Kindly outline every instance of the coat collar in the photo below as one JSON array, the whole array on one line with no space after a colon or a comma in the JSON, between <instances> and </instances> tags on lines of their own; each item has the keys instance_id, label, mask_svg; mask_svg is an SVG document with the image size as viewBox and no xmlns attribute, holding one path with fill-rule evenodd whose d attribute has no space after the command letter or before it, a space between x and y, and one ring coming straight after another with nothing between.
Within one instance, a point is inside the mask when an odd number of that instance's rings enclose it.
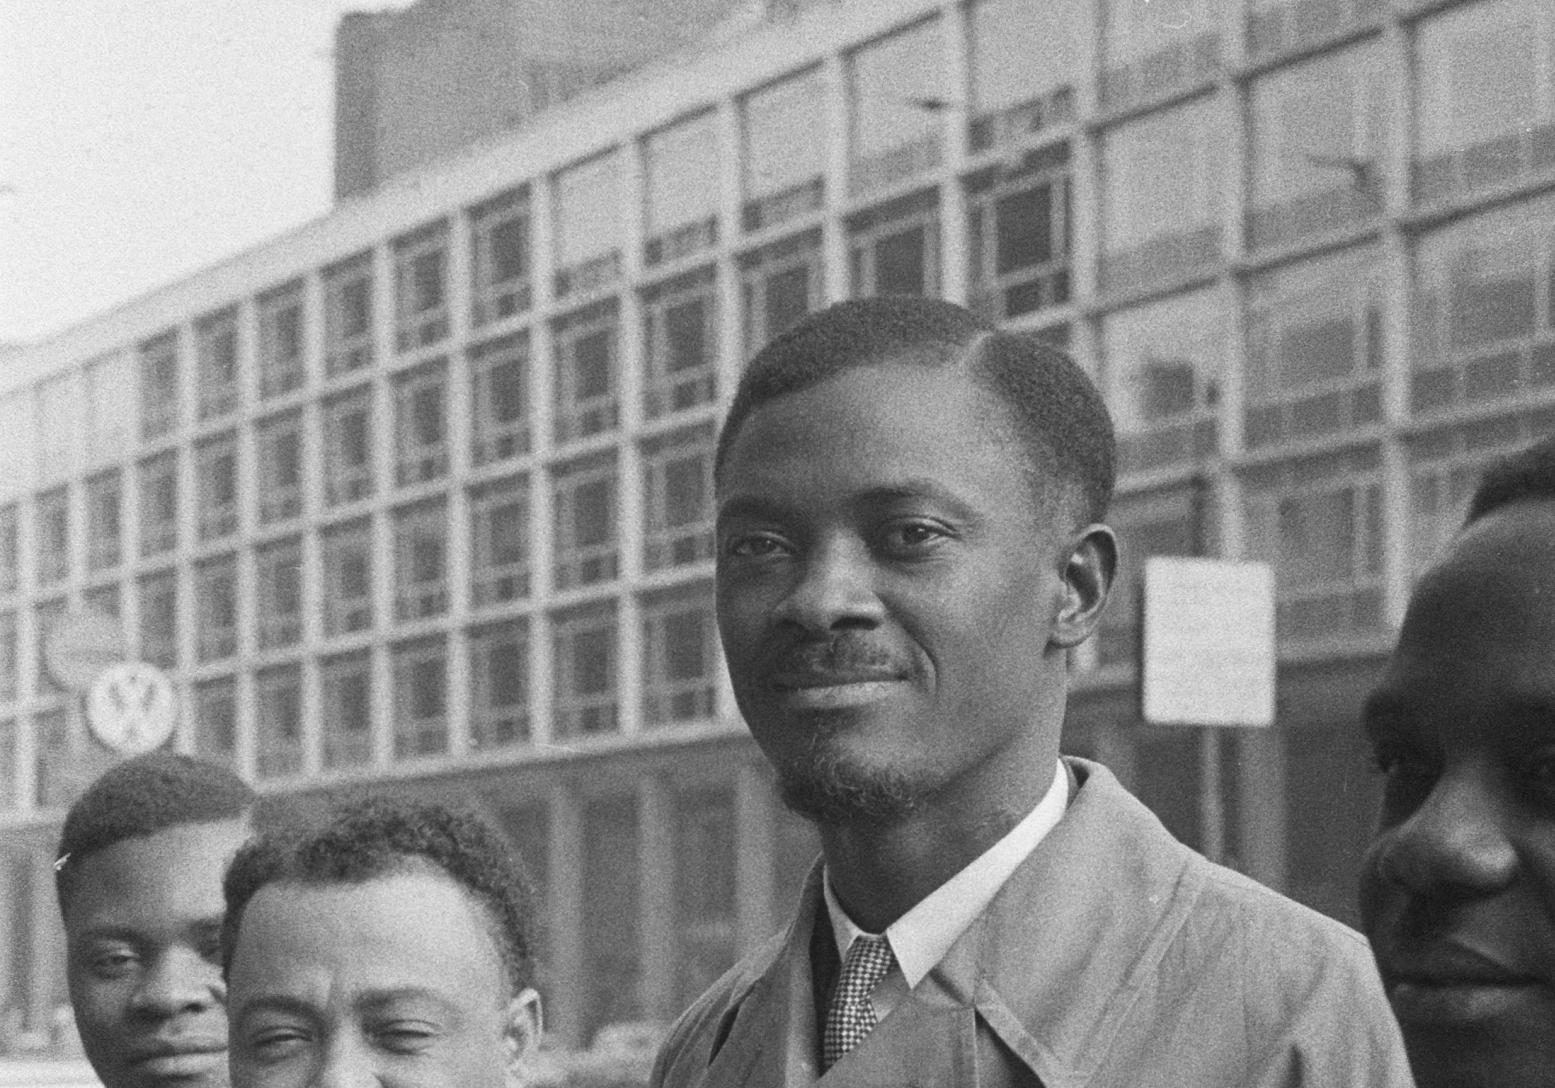
<instances>
[{"instance_id":1,"label":"coat collar","mask_svg":"<svg viewBox=\"0 0 1555 1088\"><path fill-rule=\"evenodd\" d=\"M827 1073L824 1083L839 1086L920 1081L924 1069L966 1066L950 1083L971 1083L977 1017L1049 1088L1082 1083L1102 1059L1147 978L1184 922L1204 878L1188 861L1191 856L1105 768L1087 761L1066 759L1078 785L1064 818L1007 882L987 909L913 992L913 999L895 1010L855 1052ZM751 961L731 991L704 1084L788 1088L815 1083L819 1075L809 952L812 928L824 914L818 862L805 882L797 910L784 935Z\"/></svg>"}]
</instances>

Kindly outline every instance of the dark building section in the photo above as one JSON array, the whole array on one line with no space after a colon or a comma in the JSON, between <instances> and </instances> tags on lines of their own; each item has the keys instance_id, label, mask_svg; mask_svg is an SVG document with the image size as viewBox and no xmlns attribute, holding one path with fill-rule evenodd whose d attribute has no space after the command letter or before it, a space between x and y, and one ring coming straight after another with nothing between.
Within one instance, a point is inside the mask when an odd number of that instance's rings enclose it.
<instances>
[{"instance_id":1,"label":"dark building section","mask_svg":"<svg viewBox=\"0 0 1555 1088\"><path fill-rule=\"evenodd\" d=\"M336 35L335 138L335 193L340 198L370 191L388 177L442 158L461 148L524 124L528 119L626 71L703 38L718 22L751 5L735 0L423 0L403 10L349 13L341 19ZM780 15L799 5L783 0L771 14Z\"/></svg>"}]
</instances>

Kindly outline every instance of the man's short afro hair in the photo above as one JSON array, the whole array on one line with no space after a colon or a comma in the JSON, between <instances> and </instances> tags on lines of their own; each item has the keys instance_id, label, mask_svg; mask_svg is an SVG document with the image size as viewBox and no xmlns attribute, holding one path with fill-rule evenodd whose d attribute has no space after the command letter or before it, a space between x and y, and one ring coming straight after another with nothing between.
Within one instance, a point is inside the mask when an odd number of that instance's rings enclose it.
<instances>
[{"instance_id":1,"label":"man's short afro hair","mask_svg":"<svg viewBox=\"0 0 1555 1088\"><path fill-rule=\"evenodd\" d=\"M1555 500L1555 434L1497 460L1483 473L1471 500L1465 526L1504 506L1524 500Z\"/></svg>"},{"instance_id":2,"label":"man's short afro hair","mask_svg":"<svg viewBox=\"0 0 1555 1088\"><path fill-rule=\"evenodd\" d=\"M236 853L223 882L226 907L221 944L223 973L229 972L246 905L260 889L271 884L318 886L357 884L430 866L442 872L470 896L484 916L515 996L532 983L534 938L530 888L520 865L498 832L474 814L439 804L378 796L361 797L335 807L321 824L280 830L253 838Z\"/></svg>"},{"instance_id":3,"label":"man's short afro hair","mask_svg":"<svg viewBox=\"0 0 1555 1088\"><path fill-rule=\"evenodd\" d=\"M56 890L63 911L67 906L70 888L81 860L125 840L146 837L176 826L223 821L248 817L258 800L253 790L230 769L163 749L123 761L99 776L70 807L64 822L56 856Z\"/></svg>"},{"instance_id":4,"label":"man's short afro hair","mask_svg":"<svg viewBox=\"0 0 1555 1088\"><path fill-rule=\"evenodd\" d=\"M714 470L720 470L745 419L767 401L808 388L849 369L891 362L928 366L962 366L1004 405L1038 488L1039 502L1051 496L1049 471L1054 469L1063 494L1076 498L1076 512L1092 523L1104 519L1114 485L1115 434L1110 414L1092 381L1067 354L1029 334L1001 330L962 307L944 301L912 297L880 297L842 302L810 316L763 347L749 363L740 381L718 439Z\"/></svg>"}]
</instances>

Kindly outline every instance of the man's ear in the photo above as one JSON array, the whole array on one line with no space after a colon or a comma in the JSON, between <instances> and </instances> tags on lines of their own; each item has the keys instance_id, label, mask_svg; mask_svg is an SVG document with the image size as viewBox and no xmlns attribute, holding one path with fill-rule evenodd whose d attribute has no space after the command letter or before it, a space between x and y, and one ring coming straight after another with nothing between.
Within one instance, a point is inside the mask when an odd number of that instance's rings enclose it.
<instances>
[{"instance_id":1,"label":"man's ear","mask_svg":"<svg viewBox=\"0 0 1555 1088\"><path fill-rule=\"evenodd\" d=\"M530 1062L540 1043L543 1030L543 1012L539 994L532 988L526 988L509 1002L505 1014L504 1037L507 1053L505 1081L509 1088L522 1088L528 1082Z\"/></svg>"},{"instance_id":2,"label":"man's ear","mask_svg":"<svg viewBox=\"0 0 1555 1088\"><path fill-rule=\"evenodd\" d=\"M1115 535L1108 526L1092 523L1076 533L1063 572L1064 596L1053 627L1052 644L1067 649L1078 646L1094 633L1106 605L1116 574L1118 547Z\"/></svg>"}]
</instances>

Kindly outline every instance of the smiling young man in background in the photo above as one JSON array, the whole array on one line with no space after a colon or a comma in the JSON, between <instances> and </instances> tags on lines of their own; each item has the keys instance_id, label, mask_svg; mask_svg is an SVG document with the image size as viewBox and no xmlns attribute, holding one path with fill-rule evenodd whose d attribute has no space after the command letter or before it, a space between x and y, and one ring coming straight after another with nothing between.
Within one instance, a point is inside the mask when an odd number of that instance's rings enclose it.
<instances>
[{"instance_id":1,"label":"smiling young man in background","mask_svg":"<svg viewBox=\"0 0 1555 1088\"><path fill-rule=\"evenodd\" d=\"M224 1088L227 1084L225 988L219 964L219 936L223 913L221 882L224 868L248 833L256 795L230 770L170 752L156 752L118 764L93 782L67 813L59 844L55 878L66 934L69 991L84 1051L106 1088Z\"/></svg>"}]
</instances>

